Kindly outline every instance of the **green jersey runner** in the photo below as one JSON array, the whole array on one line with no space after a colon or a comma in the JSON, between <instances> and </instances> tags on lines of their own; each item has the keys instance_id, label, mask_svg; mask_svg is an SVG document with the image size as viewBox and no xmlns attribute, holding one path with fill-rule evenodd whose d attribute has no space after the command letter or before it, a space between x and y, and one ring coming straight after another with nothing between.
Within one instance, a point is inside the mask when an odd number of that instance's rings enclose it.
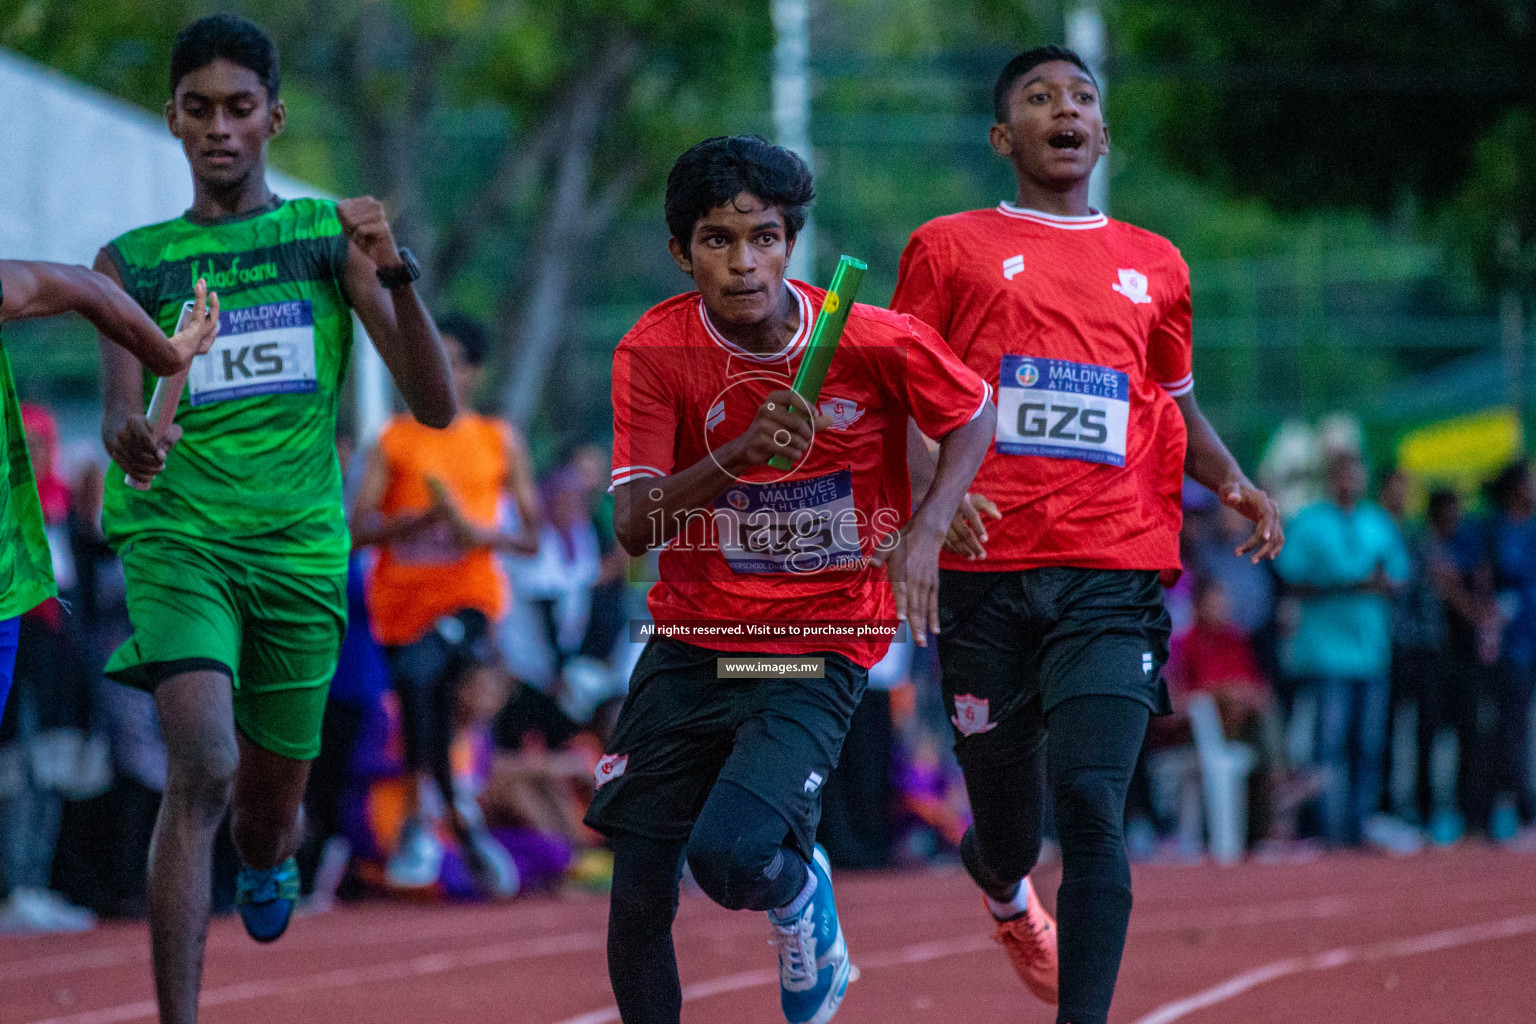
<instances>
[{"instance_id":1,"label":"green jersey runner","mask_svg":"<svg viewBox=\"0 0 1536 1024\"><path fill-rule=\"evenodd\" d=\"M44 530L44 520L21 419L18 399L8 355L0 342L0 429L3 445L0 449L0 470L4 475L0 485L0 621L13 618L37 606L56 592L49 549ZM5 704L0 699L0 712Z\"/></svg>"},{"instance_id":2,"label":"green jersey runner","mask_svg":"<svg viewBox=\"0 0 1536 1024\"><path fill-rule=\"evenodd\" d=\"M124 557L134 635L108 660L108 677L149 689L177 672L206 668L226 669L234 682L236 722L249 738L275 753L304 760L318 753L320 716L345 625L345 575L349 545L335 442L337 404L352 344L352 318L342 285L349 247L333 202L313 199L280 200L247 216L200 224L185 216L129 232L106 247L128 292L163 328L172 328L200 275L222 296L219 333L211 351L194 359L175 419L184 432L148 491L134 490L117 467L108 475L103 524L107 538Z\"/></svg>"}]
</instances>

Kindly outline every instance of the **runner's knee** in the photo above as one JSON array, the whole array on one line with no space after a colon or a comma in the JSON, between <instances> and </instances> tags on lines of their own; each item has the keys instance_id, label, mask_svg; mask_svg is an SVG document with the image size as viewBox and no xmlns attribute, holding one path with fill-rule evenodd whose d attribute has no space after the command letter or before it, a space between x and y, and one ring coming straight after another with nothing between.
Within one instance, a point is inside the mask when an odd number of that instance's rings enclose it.
<instances>
[{"instance_id":1,"label":"runner's knee","mask_svg":"<svg viewBox=\"0 0 1536 1024\"><path fill-rule=\"evenodd\" d=\"M795 854L783 846L787 831L786 823L765 801L730 783L720 783L719 798L712 797L697 821L687 846L687 860L696 881L713 900L728 909L767 909L788 901L778 899L785 889L784 879L797 871Z\"/></svg>"},{"instance_id":2,"label":"runner's knee","mask_svg":"<svg viewBox=\"0 0 1536 1024\"><path fill-rule=\"evenodd\" d=\"M238 766L238 748L232 736L212 735L201 743L179 745L171 751L168 768L167 797L172 803L201 817L221 818L230 800Z\"/></svg>"},{"instance_id":3,"label":"runner's knee","mask_svg":"<svg viewBox=\"0 0 1536 1024\"><path fill-rule=\"evenodd\" d=\"M788 855L782 845L782 836L768 837L743 829L716 828L707 830L696 829L687 846L688 863L698 884L716 902L728 909L767 909L759 904L785 866Z\"/></svg>"}]
</instances>

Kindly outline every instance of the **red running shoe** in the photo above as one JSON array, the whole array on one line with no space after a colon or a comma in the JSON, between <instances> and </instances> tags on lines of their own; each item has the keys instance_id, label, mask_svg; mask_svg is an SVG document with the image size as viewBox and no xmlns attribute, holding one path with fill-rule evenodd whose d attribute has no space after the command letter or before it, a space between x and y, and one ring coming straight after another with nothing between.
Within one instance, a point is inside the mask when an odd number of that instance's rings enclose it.
<instances>
[{"instance_id":1,"label":"red running shoe","mask_svg":"<svg viewBox=\"0 0 1536 1024\"><path fill-rule=\"evenodd\" d=\"M1022 883L1026 888L1026 909L1023 914L1005 921L997 921L993 939L1002 946L1016 974L1033 995L1048 1004L1055 1005L1058 1001L1058 940L1056 923L1040 902L1027 877Z\"/></svg>"}]
</instances>

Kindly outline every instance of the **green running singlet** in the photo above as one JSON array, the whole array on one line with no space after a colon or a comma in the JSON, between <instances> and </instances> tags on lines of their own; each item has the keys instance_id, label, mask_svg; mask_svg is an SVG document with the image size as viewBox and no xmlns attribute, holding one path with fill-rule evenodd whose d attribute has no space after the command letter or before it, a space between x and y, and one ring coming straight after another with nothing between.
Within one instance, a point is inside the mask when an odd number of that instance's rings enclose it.
<instances>
[{"instance_id":1,"label":"green running singlet","mask_svg":"<svg viewBox=\"0 0 1536 1024\"><path fill-rule=\"evenodd\" d=\"M185 432L148 492L126 486L123 471L114 465L107 479L103 526L115 549L155 536L211 547L295 575L345 574L350 541L342 503L341 477L334 444L338 400L352 344L352 319L342 282L349 248L333 202L308 198L276 202L267 209L212 223L197 223L186 216L127 232L107 247L128 293L168 332L173 329L197 279L204 276L221 301L220 333L212 350L194 361L175 418ZM146 397L155 379L146 375Z\"/></svg>"},{"instance_id":2,"label":"green running singlet","mask_svg":"<svg viewBox=\"0 0 1536 1024\"><path fill-rule=\"evenodd\" d=\"M0 579L0 620L10 619L32 609L56 593L49 548L44 529L44 518L31 465L15 386L8 355L0 343L0 474Z\"/></svg>"}]
</instances>

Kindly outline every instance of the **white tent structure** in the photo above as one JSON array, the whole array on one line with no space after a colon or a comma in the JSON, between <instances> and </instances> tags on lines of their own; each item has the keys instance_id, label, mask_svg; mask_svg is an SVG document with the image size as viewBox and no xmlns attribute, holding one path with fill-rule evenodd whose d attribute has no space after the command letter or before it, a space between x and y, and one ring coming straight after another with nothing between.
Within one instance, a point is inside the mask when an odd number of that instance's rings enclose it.
<instances>
[{"instance_id":1,"label":"white tent structure","mask_svg":"<svg viewBox=\"0 0 1536 1024\"><path fill-rule=\"evenodd\" d=\"M0 51L0 189L0 257L90 264L103 243L132 228L174 218L192 203L192 183L179 142L170 136L162 118L4 49ZM359 341L355 363L359 440L373 438L389 414L388 387L382 364L371 345ZM288 176L271 171L268 183L281 196L319 196L325 193Z\"/></svg>"}]
</instances>

